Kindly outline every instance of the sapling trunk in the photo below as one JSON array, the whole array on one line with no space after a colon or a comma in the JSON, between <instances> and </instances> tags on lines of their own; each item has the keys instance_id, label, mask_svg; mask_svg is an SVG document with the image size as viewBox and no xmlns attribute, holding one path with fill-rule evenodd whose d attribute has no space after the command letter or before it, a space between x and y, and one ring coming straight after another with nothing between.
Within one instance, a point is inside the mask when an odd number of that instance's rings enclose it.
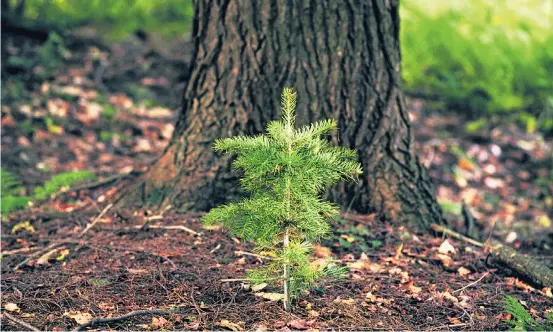
<instances>
[{"instance_id":1,"label":"sapling trunk","mask_svg":"<svg viewBox=\"0 0 553 332\"><path fill-rule=\"evenodd\" d=\"M291 310L290 283L290 263L288 259L285 259L283 267L284 271L284 294L283 305L285 311L290 312ZM283 243L284 250L286 251L289 245L289 232L288 227L285 232Z\"/></svg>"}]
</instances>

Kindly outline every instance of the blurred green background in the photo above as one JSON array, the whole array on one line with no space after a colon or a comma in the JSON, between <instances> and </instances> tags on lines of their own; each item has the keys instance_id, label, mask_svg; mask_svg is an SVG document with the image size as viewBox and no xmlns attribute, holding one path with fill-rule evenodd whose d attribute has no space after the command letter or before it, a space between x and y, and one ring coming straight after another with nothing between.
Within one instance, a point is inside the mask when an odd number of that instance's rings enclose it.
<instances>
[{"instance_id":1,"label":"blurred green background","mask_svg":"<svg viewBox=\"0 0 553 332\"><path fill-rule=\"evenodd\" d=\"M486 118L501 117L520 124L529 132L541 131L550 133L553 129L553 0L469 0L465 1L445 0L401 0L401 34L404 87L408 94L439 101L447 111L464 113L472 121L467 128L475 131L486 126ZM139 30L149 34L154 33L167 41L190 32L194 9L191 1L155 0L2 0L5 17L24 17L20 20L28 25L53 27L59 30L66 30L84 26L91 26L107 38L117 40L123 39Z\"/></svg>"}]
</instances>

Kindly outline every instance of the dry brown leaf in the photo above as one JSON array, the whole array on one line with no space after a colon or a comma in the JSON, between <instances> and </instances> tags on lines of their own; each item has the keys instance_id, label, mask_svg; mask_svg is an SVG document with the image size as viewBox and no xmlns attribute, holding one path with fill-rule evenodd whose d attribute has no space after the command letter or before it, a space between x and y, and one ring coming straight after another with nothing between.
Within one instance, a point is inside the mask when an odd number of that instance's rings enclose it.
<instances>
[{"instance_id":1,"label":"dry brown leaf","mask_svg":"<svg viewBox=\"0 0 553 332\"><path fill-rule=\"evenodd\" d=\"M441 254L448 254L450 253L455 254L456 252L456 250L446 238L445 242L444 240L437 251Z\"/></svg>"},{"instance_id":2,"label":"dry brown leaf","mask_svg":"<svg viewBox=\"0 0 553 332\"><path fill-rule=\"evenodd\" d=\"M283 300L284 298L284 294L278 293L272 293L258 292L253 294L263 298L267 299L271 301L276 301Z\"/></svg>"},{"instance_id":3,"label":"dry brown leaf","mask_svg":"<svg viewBox=\"0 0 553 332\"><path fill-rule=\"evenodd\" d=\"M473 163L469 160L465 158L461 158L460 160L459 158L457 165L460 169L470 172L474 171L475 167Z\"/></svg>"},{"instance_id":4,"label":"dry brown leaf","mask_svg":"<svg viewBox=\"0 0 553 332\"><path fill-rule=\"evenodd\" d=\"M110 303L104 302L102 302L98 304L98 306L101 310L106 311L114 310L115 309L115 305Z\"/></svg>"},{"instance_id":5,"label":"dry brown leaf","mask_svg":"<svg viewBox=\"0 0 553 332\"><path fill-rule=\"evenodd\" d=\"M458 271L459 275L463 277L471 273L472 272L468 269L464 267L459 267Z\"/></svg>"},{"instance_id":6,"label":"dry brown leaf","mask_svg":"<svg viewBox=\"0 0 553 332\"><path fill-rule=\"evenodd\" d=\"M258 284L251 286L251 290L255 292L258 292L266 287L267 287L268 284L266 283L260 283L262 284Z\"/></svg>"},{"instance_id":7,"label":"dry brown leaf","mask_svg":"<svg viewBox=\"0 0 553 332\"><path fill-rule=\"evenodd\" d=\"M396 249L396 253L394 257L396 259L400 259L404 245L404 244L402 241Z\"/></svg>"},{"instance_id":8,"label":"dry brown leaf","mask_svg":"<svg viewBox=\"0 0 553 332\"><path fill-rule=\"evenodd\" d=\"M314 318L319 316L321 314L317 311L313 310L309 310L308 312L308 316L311 317L313 317Z\"/></svg>"},{"instance_id":9,"label":"dry brown leaf","mask_svg":"<svg viewBox=\"0 0 553 332\"><path fill-rule=\"evenodd\" d=\"M420 287L415 286L413 280L411 280L406 284L407 288L411 294L416 295L418 295L422 290L422 288Z\"/></svg>"},{"instance_id":10,"label":"dry brown leaf","mask_svg":"<svg viewBox=\"0 0 553 332\"><path fill-rule=\"evenodd\" d=\"M297 319L289 321L287 325L293 329L297 330L301 330L309 328L308 327L308 323L306 320L302 319Z\"/></svg>"},{"instance_id":11,"label":"dry brown leaf","mask_svg":"<svg viewBox=\"0 0 553 332\"><path fill-rule=\"evenodd\" d=\"M7 303L4 305L4 309L11 312L20 312L21 310L18 306L17 304L13 303L9 302L11 303Z\"/></svg>"},{"instance_id":12,"label":"dry brown leaf","mask_svg":"<svg viewBox=\"0 0 553 332\"><path fill-rule=\"evenodd\" d=\"M92 315L88 313L76 312L70 311L72 312L66 312L62 315L73 319L77 322L77 323L81 325L90 322L93 318L93 316Z\"/></svg>"},{"instance_id":13,"label":"dry brown leaf","mask_svg":"<svg viewBox=\"0 0 553 332\"><path fill-rule=\"evenodd\" d=\"M315 245L313 248L314 255L319 258L327 258L332 256L331 250L329 248L319 245Z\"/></svg>"},{"instance_id":14,"label":"dry brown leaf","mask_svg":"<svg viewBox=\"0 0 553 332\"><path fill-rule=\"evenodd\" d=\"M38 258L36 262L37 265L49 265L49 261L59 249L57 248L49 251Z\"/></svg>"},{"instance_id":15,"label":"dry brown leaf","mask_svg":"<svg viewBox=\"0 0 553 332\"><path fill-rule=\"evenodd\" d=\"M440 293L440 296L442 299L446 299L453 303L459 303L459 300L454 296L450 293L446 291L447 292L444 292Z\"/></svg>"},{"instance_id":16,"label":"dry brown leaf","mask_svg":"<svg viewBox=\"0 0 553 332\"><path fill-rule=\"evenodd\" d=\"M377 273L385 269L380 265L376 263L374 263L367 259L361 259L354 262L348 263L347 262L347 266L351 269L362 270L368 271L373 273Z\"/></svg>"},{"instance_id":17,"label":"dry brown leaf","mask_svg":"<svg viewBox=\"0 0 553 332\"><path fill-rule=\"evenodd\" d=\"M163 317L152 317L152 324L151 322L152 327L157 328L161 328L167 325L168 325L169 322Z\"/></svg>"},{"instance_id":18,"label":"dry brown leaf","mask_svg":"<svg viewBox=\"0 0 553 332\"><path fill-rule=\"evenodd\" d=\"M245 329L240 326L244 324L243 322L234 323L227 320L225 319L215 324L218 326L224 327L234 331L240 331Z\"/></svg>"},{"instance_id":19,"label":"dry brown leaf","mask_svg":"<svg viewBox=\"0 0 553 332\"><path fill-rule=\"evenodd\" d=\"M442 261L442 264L446 267L448 267L452 265L453 264L453 260L450 256L443 254L436 254L435 257Z\"/></svg>"}]
</instances>

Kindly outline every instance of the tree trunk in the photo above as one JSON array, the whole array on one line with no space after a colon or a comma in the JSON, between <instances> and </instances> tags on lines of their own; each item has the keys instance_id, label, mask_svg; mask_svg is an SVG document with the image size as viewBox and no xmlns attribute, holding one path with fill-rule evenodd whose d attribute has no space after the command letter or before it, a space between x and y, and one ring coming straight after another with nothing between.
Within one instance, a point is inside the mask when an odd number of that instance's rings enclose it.
<instances>
[{"instance_id":1,"label":"tree trunk","mask_svg":"<svg viewBox=\"0 0 553 332\"><path fill-rule=\"evenodd\" d=\"M266 124L279 116L279 96L284 86L294 86L298 91L297 125L325 118L335 118L339 124L339 134L331 138L333 142L357 151L364 170L363 179L357 184L340 184L330 191L329 198L344 207L362 213L377 213L394 221L415 223L426 229L432 223L443 223L443 217L427 172L416 157L413 147L413 136L400 84L399 18L398 0L309 0L270 0L262 1L242 0L202 1L196 3L193 33L195 47L188 84L184 92L183 108L170 144L162 156L122 199L123 204L171 205L185 209L205 210L240 196L236 173L230 170L231 160L211 151L214 139L262 132Z\"/></svg>"}]
</instances>

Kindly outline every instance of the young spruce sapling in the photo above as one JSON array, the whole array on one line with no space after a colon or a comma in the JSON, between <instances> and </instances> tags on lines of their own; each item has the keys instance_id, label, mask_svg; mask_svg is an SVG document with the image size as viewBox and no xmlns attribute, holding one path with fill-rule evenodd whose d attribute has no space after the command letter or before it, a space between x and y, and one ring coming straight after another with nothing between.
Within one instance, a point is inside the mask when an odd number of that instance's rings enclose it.
<instances>
[{"instance_id":1,"label":"young spruce sapling","mask_svg":"<svg viewBox=\"0 0 553 332\"><path fill-rule=\"evenodd\" d=\"M296 297L300 292L306 290L322 277L338 277L345 271L328 261L311 261L310 256L312 243L320 240L330 233L329 221L339 214L339 207L321 198L325 190L341 180L357 180L362 173L361 165L357 161L356 152L347 148L331 146L327 139L320 137L329 134L338 128L335 120L324 120L296 129L294 125L295 120L296 92L291 88L285 88L281 96L282 110L281 120L269 122L265 134L252 137L240 136L216 140L214 150L238 155L232 166L244 173L239 183L250 197L212 209L203 219L204 224L221 224L235 235L257 243L256 251L269 252L274 259L264 267L247 271L248 279L255 284L268 283L276 286L282 284L284 289L283 300L285 310L291 311L291 299Z\"/></svg>"}]
</instances>

